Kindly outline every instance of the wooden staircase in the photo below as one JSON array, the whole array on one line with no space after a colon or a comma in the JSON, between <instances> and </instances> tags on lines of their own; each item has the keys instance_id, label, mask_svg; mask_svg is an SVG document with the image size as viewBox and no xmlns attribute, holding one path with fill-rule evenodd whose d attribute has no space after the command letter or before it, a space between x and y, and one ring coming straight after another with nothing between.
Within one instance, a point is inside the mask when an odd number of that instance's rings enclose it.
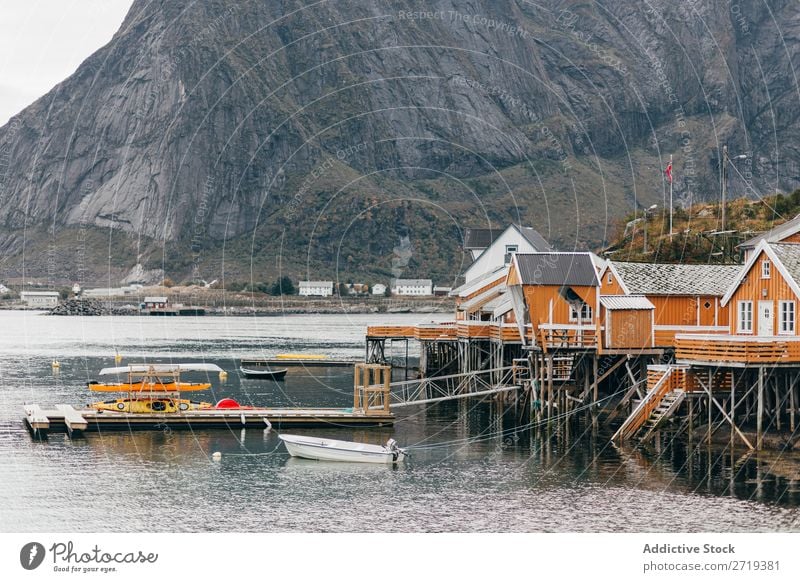
<instances>
[{"instance_id":1,"label":"wooden staircase","mask_svg":"<svg viewBox=\"0 0 800 582\"><path fill-rule=\"evenodd\" d=\"M662 423L675 413L686 396L684 389L677 383L678 375L675 367L669 367L658 381L623 423L611 439L619 442L634 438L642 440L647 438L662 425Z\"/></svg>"}]
</instances>

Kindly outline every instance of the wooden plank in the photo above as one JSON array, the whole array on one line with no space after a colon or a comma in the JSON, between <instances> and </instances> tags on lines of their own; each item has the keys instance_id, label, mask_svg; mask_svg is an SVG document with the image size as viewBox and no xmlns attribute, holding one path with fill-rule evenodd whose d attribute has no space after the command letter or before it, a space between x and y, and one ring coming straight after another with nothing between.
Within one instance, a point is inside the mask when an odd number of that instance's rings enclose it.
<instances>
[{"instance_id":1,"label":"wooden plank","mask_svg":"<svg viewBox=\"0 0 800 582\"><path fill-rule=\"evenodd\" d=\"M31 404L23 406L28 424L34 431L44 431L50 428L50 420L38 404Z\"/></svg>"},{"instance_id":2,"label":"wooden plank","mask_svg":"<svg viewBox=\"0 0 800 582\"><path fill-rule=\"evenodd\" d=\"M70 432L77 431L82 431L86 429L88 425L88 423L82 414L69 405L64 404L56 405L56 409L63 414L65 424Z\"/></svg>"}]
</instances>

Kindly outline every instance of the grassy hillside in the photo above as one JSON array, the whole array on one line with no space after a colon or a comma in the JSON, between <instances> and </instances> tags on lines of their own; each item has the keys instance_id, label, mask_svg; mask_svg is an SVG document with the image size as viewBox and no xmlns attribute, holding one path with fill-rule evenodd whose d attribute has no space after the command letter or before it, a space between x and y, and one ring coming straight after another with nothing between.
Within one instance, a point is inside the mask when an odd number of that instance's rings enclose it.
<instances>
[{"instance_id":1,"label":"grassy hillside","mask_svg":"<svg viewBox=\"0 0 800 582\"><path fill-rule=\"evenodd\" d=\"M673 215L673 235L669 235L669 217L663 209L657 209L644 218L644 211L628 215L616 225L616 231L611 244L603 250L602 255L616 260L679 263L729 263L739 261L739 252L734 248L741 242L766 231L800 214L800 189L786 195L780 194L756 200L742 198L731 201L727 206L727 224L723 232L721 221L721 208L719 203L699 203L685 209L676 209Z\"/></svg>"}]
</instances>

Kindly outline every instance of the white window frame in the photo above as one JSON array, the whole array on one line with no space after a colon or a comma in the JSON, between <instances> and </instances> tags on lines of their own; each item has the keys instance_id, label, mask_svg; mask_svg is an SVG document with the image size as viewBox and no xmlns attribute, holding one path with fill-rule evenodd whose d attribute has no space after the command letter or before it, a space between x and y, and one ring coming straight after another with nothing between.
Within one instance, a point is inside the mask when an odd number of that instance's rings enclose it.
<instances>
[{"instance_id":1,"label":"white window frame","mask_svg":"<svg viewBox=\"0 0 800 582\"><path fill-rule=\"evenodd\" d=\"M737 302L737 333L746 334L753 334L753 318L754 302L750 300L741 300ZM749 325L746 327L743 325L746 321ZM749 309L742 311L745 306Z\"/></svg>"},{"instance_id":2,"label":"white window frame","mask_svg":"<svg viewBox=\"0 0 800 582\"><path fill-rule=\"evenodd\" d=\"M796 325L796 306L795 301L788 300L779 302L779 335L795 335ZM791 319L787 316L791 314Z\"/></svg>"},{"instance_id":3,"label":"white window frame","mask_svg":"<svg viewBox=\"0 0 800 582\"><path fill-rule=\"evenodd\" d=\"M761 279L771 279L771 262L767 259L761 261Z\"/></svg>"},{"instance_id":4,"label":"white window frame","mask_svg":"<svg viewBox=\"0 0 800 582\"><path fill-rule=\"evenodd\" d=\"M592 308L589 304L585 302L581 304L581 323L589 322L593 322L593 312ZM578 313L571 302L569 305L570 312L569 319L570 322L578 322Z\"/></svg>"}]
</instances>

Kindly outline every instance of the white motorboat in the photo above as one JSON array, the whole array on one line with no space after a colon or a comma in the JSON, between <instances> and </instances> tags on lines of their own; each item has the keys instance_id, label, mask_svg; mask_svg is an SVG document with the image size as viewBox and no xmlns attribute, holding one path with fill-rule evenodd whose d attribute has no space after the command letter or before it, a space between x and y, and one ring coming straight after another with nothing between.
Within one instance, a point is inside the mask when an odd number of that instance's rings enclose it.
<instances>
[{"instance_id":1,"label":"white motorboat","mask_svg":"<svg viewBox=\"0 0 800 582\"><path fill-rule=\"evenodd\" d=\"M407 454L405 450L398 447L394 439L390 439L384 446L329 439L284 434L278 436L284 443L290 455L308 459L329 461L392 464L402 462Z\"/></svg>"}]
</instances>

